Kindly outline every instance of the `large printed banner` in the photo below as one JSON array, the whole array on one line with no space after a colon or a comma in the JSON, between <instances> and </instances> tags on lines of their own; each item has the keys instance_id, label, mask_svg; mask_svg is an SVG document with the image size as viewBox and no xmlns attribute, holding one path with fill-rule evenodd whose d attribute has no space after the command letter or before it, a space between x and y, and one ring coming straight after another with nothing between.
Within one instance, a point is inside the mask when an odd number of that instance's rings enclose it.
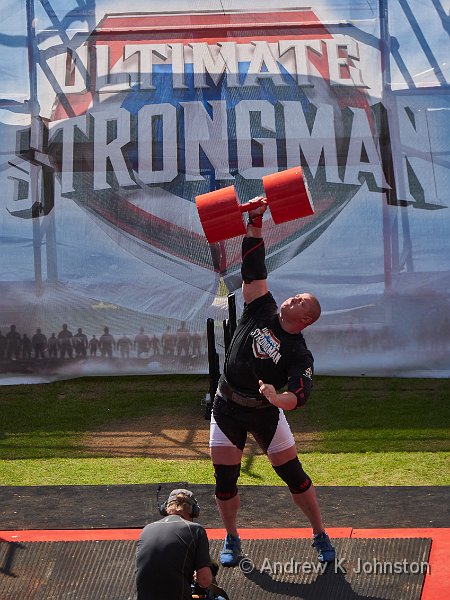
<instances>
[{"instance_id":1,"label":"large printed banner","mask_svg":"<svg viewBox=\"0 0 450 600\"><path fill-rule=\"evenodd\" d=\"M322 319L304 332L319 374L449 377L450 373L450 230L448 190L450 186L449 25L444 3L428 0L421 3L357 0L349 4L334 0L314 3L314 8L286 1L268 3L209 1L0 0L1 23L0 156L0 384L35 382L89 375L207 372L206 319L216 320L216 348L223 359L223 322L228 316L227 294L235 294L238 316L243 307L240 286L240 235L209 245L196 209L195 196L234 185L241 202L263 193L262 176L301 165L314 207L314 215L276 225L268 213L264 225L270 288L278 301L305 290L314 293L322 303Z\"/></svg>"}]
</instances>

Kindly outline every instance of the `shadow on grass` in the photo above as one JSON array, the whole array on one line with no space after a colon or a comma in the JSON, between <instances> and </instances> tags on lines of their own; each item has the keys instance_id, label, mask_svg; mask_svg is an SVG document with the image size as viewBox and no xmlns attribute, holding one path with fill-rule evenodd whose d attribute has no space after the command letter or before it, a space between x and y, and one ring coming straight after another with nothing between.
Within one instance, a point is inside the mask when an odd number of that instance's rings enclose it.
<instances>
[{"instance_id":1,"label":"shadow on grass","mask_svg":"<svg viewBox=\"0 0 450 600\"><path fill-rule=\"evenodd\" d=\"M165 376L161 377L126 377L90 379L59 382L49 385L4 387L0 400L2 428L0 432L0 459L106 457L143 457L169 459L188 459L209 458L208 441L209 422L204 419L204 407L200 405L209 381L206 376ZM448 438L450 380L396 380L318 377L314 392L305 408L286 413L301 453L314 452L338 453L359 452L414 452L445 451L450 449ZM242 466L243 472L257 478L254 468L254 456L261 453L250 438Z\"/></svg>"}]
</instances>

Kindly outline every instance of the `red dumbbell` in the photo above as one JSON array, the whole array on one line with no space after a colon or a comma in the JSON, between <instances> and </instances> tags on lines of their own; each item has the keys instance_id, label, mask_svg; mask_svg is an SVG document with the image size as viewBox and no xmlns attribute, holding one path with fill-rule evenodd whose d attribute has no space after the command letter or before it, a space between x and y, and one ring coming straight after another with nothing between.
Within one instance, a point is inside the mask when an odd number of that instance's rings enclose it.
<instances>
[{"instance_id":1,"label":"red dumbbell","mask_svg":"<svg viewBox=\"0 0 450 600\"><path fill-rule=\"evenodd\" d=\"M237 236L245 234L246 228L242 214L258 206L254 203L240 204L234 185L197 196L195 200L200 219L206 238L210 244ZM270 209L273 221L277 224L309 216L314 214L314 209L300 166L262 177L265 194L265 199Z\"/></svg>"}]
</instances>

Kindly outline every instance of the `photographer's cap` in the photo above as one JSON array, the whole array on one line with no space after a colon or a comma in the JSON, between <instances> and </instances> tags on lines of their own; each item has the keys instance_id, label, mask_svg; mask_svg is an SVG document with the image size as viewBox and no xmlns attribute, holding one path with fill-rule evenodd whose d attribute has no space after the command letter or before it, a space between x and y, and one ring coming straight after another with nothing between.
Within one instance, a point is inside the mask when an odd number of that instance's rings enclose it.
<instances>
[{"instance_id":1,"label":"photographer's cap","mask_svg":"<svg viewBox=\"0 0 450 600\"><path fill-rule=\"evenodd\" d=\"M197 501L192 491L185 489L179 488L181 489L174 489L170 494L168 498L166 503L167 505L174 501L176 501L178 495L182 494L183 495L187 497L188 501L191 505L197 504Z\"/></svg>"}]
</instances>

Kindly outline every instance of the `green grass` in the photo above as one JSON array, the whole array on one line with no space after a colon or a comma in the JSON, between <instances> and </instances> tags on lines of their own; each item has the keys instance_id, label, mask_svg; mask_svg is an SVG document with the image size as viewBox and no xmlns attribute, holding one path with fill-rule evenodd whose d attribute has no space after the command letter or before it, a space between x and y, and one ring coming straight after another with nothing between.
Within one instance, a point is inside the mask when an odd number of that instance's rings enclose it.
<instances>
[{"instance_id":1,"label":"green grass","mask_svg":"<svg viewBox=\"0 0 450 600\"><path fill-rule=\"evenodd\" d=\"M186 406L197 407L201 419L200 401L207 384L204 377L163 376L159 377L127 377L80 379L43 385L3 387L0 403L2 418L0 425L0 459L49 458L80 457L85 455L81 441L85 433L97 429L108 422L171 411L175 414Z\"/></svg>"},{"instance_id":2,"label":"green grass","mask_svg":"<svg viewBox=\"0 0 450 600\"><path fill-rule=\"evenodd\" d=\"M195 483L213 483L212 471L208 460L154 460L138 455L128 458L96 457L84 447L84 436L109 424L142 416L163 414L173 417L173 428L183 428L184 416L197 421L199 429L207 427L200 402L208 386L207 376L162 376L150 377L87 378L41 385L0 387L0 485L39 485L136 483L185 480ZM300 440L299 447L303 463L318 485L449 485L448 464L450 445L448 433L449 415L450 380L441 380L316 377L314 392L305 408L287 413L293 431ZM242 484L278 484L278 480L264 457L247 455L243 464Z\"/></svg>"},{"instance_id":3,"label":"green grass","mask_svg":"<svg viewBox=\"0 0 450 600\"><path fill-rule=\"evenodd\" d=\"M51 459L3 461L0 468L2 485L101 485L157 483L165 481L188 481L192 484L214 484L211 463L207 460L158 460L138 458L115 458ZM304 468L310 474L316 485L363 486L376 485L409 486L450 485L448 464L450 453L423 453L389 452L385 453L343 453L337 454L309 453L301 457ZM263 456L244 458L240 480L241 485L280 485L281 481Z\"/></svg>"}]
</instances>

